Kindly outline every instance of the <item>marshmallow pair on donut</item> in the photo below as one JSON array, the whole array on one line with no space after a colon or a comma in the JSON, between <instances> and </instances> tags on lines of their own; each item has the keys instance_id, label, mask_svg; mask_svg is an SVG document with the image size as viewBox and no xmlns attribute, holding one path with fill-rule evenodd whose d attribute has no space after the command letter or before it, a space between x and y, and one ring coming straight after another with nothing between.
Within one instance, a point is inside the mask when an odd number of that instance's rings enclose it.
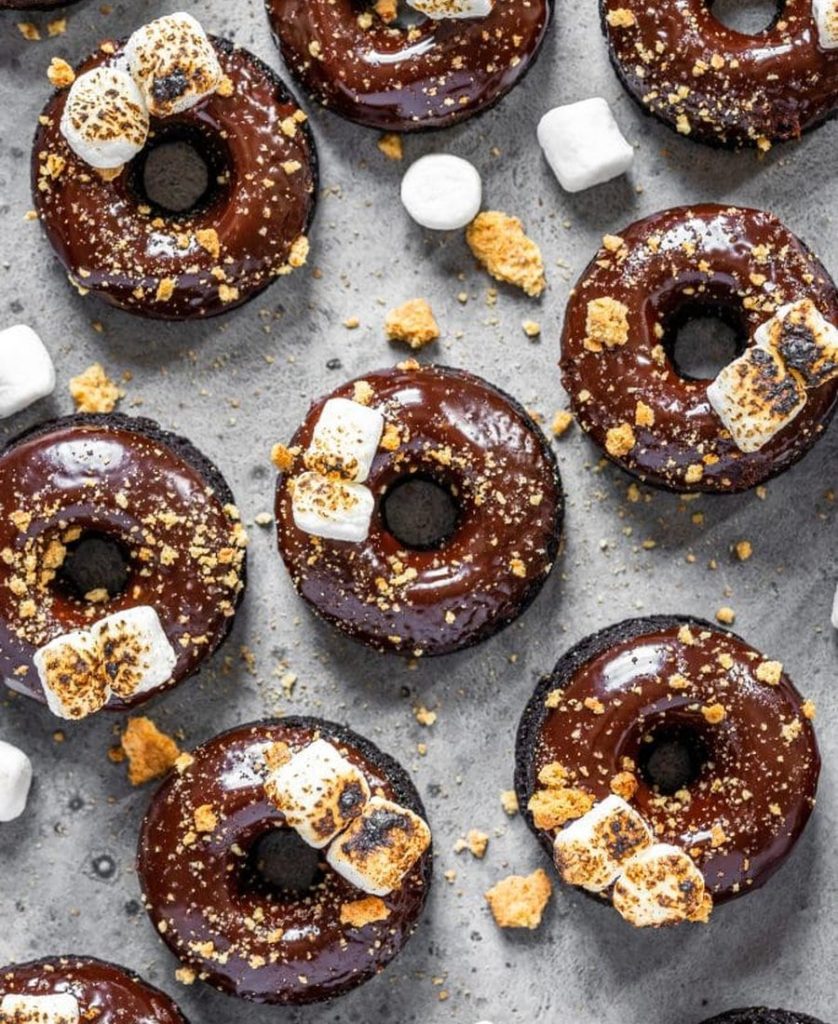
<instances>
[{"instance_id":1,"label":"marshmallow pair on donut","mask_svg":"<svg viewBox=\"0 0 838 1024\"><path fill-rule=\"evenodd\" d=\"M224 77L213 46L197 19L186 13L178 13L155 20L135 31L127 42L122 58L113 66L99 66L79 76L73 83L66 101L61 121L61 131L73 151L88 164L100 170L114 170L120 168L142 150L148 137L151 116L163 118L187 111L217 89Z\"/></svg>"}]
</instances>

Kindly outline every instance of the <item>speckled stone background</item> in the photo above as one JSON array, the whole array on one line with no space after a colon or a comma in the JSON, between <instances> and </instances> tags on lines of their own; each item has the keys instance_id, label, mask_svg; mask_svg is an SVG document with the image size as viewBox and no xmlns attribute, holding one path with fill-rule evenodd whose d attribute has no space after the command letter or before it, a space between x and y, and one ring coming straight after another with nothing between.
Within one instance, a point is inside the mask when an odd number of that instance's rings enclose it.
<instances>
[{"instance_id":1,"label":"speckled stone background","mask_svg":"<svg viewBox=\"0 0 838 1024\"><path fill-rule=\"evenodd\" d=\"M688 501L652 492L629 504L626 475L605 466L577 429L556 444L568 497L566 548L557 570L534 607L516 625L478 650L416 666L365 652L317 623L297 600L275 550L273 529L251 525L250 589L230 643L201 676L151 707L151 717L191 746L234 724L277 713L306 712L346 721L405 762L426 799L438 850L434 893L416 937L383 976L334 1004L299 1011L254 1008L173 978L176 965L139 908L133 858L138 826L152 790L133 790L106 755L121 721L104 715L54 737L57 721L35 704L17 698L0 704L0 737L21 744L34 760L37 779L25 818L0 828L0 963L61 952L89 953L124 963L175 995L195 1024L256 1024L277 1019L298 1022L572 1022L576 1024L690 1024L730 1007L767 1001L834 1021L838 816L838 636L828 625L837 568L838 431L836 426L801 465L757 495ZM0 16L0 327L25 320L39 331L55 356L60 382L54 397L2 426L3 436L71 408L66 381L97 359L114 374L131 373L122 410L143 413L188 435L223 467L249 524L272 504L271 444L289 438L312 398L347 378L403 357L384 341L382 323L388 306L420 294L431 299L445 337L424 355L481 373L548 418L565 403L557 372L559 326L568 291L602 234L666 205L708 199L768 207L813 245L838 274L836 123L760 159L699 148L643 117L623 93L608 64L593 0L562 0L545 52L527 81L492 113L447 133L406 140L406 161L437 149L468 157L484 174L486 204L519 215L545 251L550 287L540 304L502 287L493 308L486 303L490 281L474 264L460 235L432 236L408 221L397 199L402 167L379 154L373 134L309 107L322 159L322 198L312 240L311 272L284 279L249 306L217 321L183 326L144 322L78 297L63 277L29 210L28 156L33 127L49 89L44 72L53 55L79 60L105 35L119 35L173 8L162 0L87 1L67 9L67 34L37 43L23 41L12 12ZM520 819L506 818L498 794L511 786L513 741L518 716L536 680L570 644L592 630L637 613L685 611L711 617L723 603L733 606L743 636L783 662L802 690L816 701L825 768L817 813L792 859L765 889L717 911L710 925L660 933L634 932L612 913L571 892L557 891L539 931L500 932L490 918L482 893L504 874L548 865ZM542 159L534 134L538 118L551 106L596 94L607 96L639 156L630 177L574 197L562 193ZM212 32L230 36L279 67L259 0L192 0L187 4ZM475 826L492 834L485 861L452 852L458 836ZM435 726L420 727L412 713L419 702L439 712ZM751 561L736 563L730 545L746 537L755 547ZM540 341L528 340L520 324L531 317L544 326ZM290 695L281 682L290 672L298 678ZM342 321L357 316L362 326L350 332ZM50 16L28 16L43 28Z\"/></svg>"}]
</instances>

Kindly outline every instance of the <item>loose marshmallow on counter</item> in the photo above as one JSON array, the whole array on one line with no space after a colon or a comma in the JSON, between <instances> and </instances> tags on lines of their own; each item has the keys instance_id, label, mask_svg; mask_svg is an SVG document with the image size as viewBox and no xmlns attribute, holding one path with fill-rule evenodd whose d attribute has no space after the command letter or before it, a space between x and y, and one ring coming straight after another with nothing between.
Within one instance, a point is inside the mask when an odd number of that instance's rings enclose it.
<instances>
[{"instance_id":1,"label":"loose marshmallow on counter","mask_svg":"<svg viewBox=\"0 0 838 1024\"><path fill-rule=\"evenodd\" d=\"M73 720L82 719L99 710L106 704L110 694L109 685L102 669L100 644L90 630L77 630L59 636L39 649L33 658L49 708L58 717Z\"/></svg>"},{"instance_id":2,"label":"loose marshmallow on counter","mask_svg":"<svg viewBox=\"0 0 838 1024\"><path fill-rule=\"evenodd\" d=\"M155 20L135 31L126 44L124 54L131 74L138 85L150 114L161 118L180 113L194 106L217 89L223 78L223 73L213 46L199 22L191 14L179 12Z\"/></svg>"},{"instance_id":3,"label":"loose marshmallow on counter","mask_svg":"<svg viewBox=\"0 0 838 1024\"><path fill-rule=\"evenodd\" d=\"M177 655L162 626L157 612L152 606L138 606L115 613L98 621L90 630L99 643L104 671L112 692L124 699L148 692L169 682L177 662Z\"/></svg>"},{"instance_id":4,"label":"loose marshmallow on counter","mask_svg":"<svg viewBox=\"0 0 838 1024\"><path fill-rule=\"evenodd\" d=\"M408 0L408 4L415 9L433 20L479 18L485 17L491 13L493 8L493 0Z\"/></svg>"},{"instance_id":5,"label":"loose marshmallow on counter","mask_svg":"<svg viewBox=\"0 0 838 1024\"><path fill-rule=\"evenodd\" d=\"M327 851L327 861L334 870L357 888L372 895L385 896L400 886L406 876L431 844L431 834L427 823L412 811L381 797L373 796L366 804L361 815L354 820L347 830L334 841Z\"/></svg>"},{"instance_id":6,"label":"loose marshmallow on counter","mask_svg":"<svg viewBox=\"0 0 838 1024\"><path fill-rule=\"evenodd\" d=\"M831 619L831 625L838 631L838 588L837 586L834 598Z\"/></svg>"},{"instance_id":7,"label":"loose marshmallow on counter","mask_svg":"<svg viewBox=\"0 0 838 1024\"><path fill-rule=\"evenodd\" d=\"M28 798L33 776L31 761L25 753L16 747L4 741L0 741L0 822L9 822L19 817L24 812Z\"/></svg>"},{"instance_id":8,"label":"loose marshmallow on counter","mask_svg":"<svg viewBox=\"0 0 838 1024\"><path fill-rule=\"evenodd\" d=\"M284 815L287 822L308 845L318 849L324 847L341 832L359 815L370 796L370 789L364 774L343 756L333 745L319 738L298 753L272 773L265 786L268 797Z\"/></svg>"},{"instance_id":9,"label":"loose marshmallow on counter","mask_svg":"<svg viewBox=\"0 0 838 1024\"><path fill-rule=\"evenodd\" d=\"M130 161L145 145L149 129L149 117L143 97L130 74L116 67L99 66L76 78L67 97L59 128L70 147L84 162L97 169L117 169Z\"/></svg>"},{"instance_id":10,"label":"loose marshmallow on counter","mask_svg":"<svg viewBox=\"0 0 838 1024\"><path fill-rule=\"evenodd\" d=\"M11 416L53 392L56 384L55 369L49 353L38 335L30 327L21 324L0 331L0 418Z\"/></svg>"},{"instance_id":11,"label":"loose marshmallow on counter","mask_svg":"<svg viewBox=\"0 0 838 1024\"><path fill-rule=\"evenodd\" d=\"M690 920L699 921L706 920L713 904L705 889L704 878L690 856L683 850L675 846L661 843L651 846L632 857L625 865L623 874L616 880L613 898L614 906L627 921L637 927L658 927Z\"/></svg>"},{"instance_id":12,"label":"loose marshmallow on counter","mask_svg":"<svg viewBox=\"0 0 838 1024\"><path fill-rule=\"evenodd\" d=\"M620 797L612 795L594 805L592 809L557 834L554 845L554 859L560 875L566 883L583 887L591 892L601 892L613 883L621 872L626 861L637 852L653 843L652 833L639 813Z\"/></svg>"},{"instance_id":13,"label":"loose marshmallow on counter","mask_svg":"<svg viewBox=\"0 0 838 1024\"><path fill-rule=\"evenodd\" d=\"M568 192L575 193L609 181L627 172L633 163L634 150L623 136L606 100L596 97L552 109L541 118L537 131L537 137L547 160L563 188Z\"/></svg>"},{"instance_id":14,"label":"loose marshmallow on counter","mask_svg":"<svg viewBox=\"0 0 838 1024\"><path fill-rule=\"evenodd\" d=\"M10 1024L79 1024L81 1017L79 1004L75 996L69 993L57 993L49 995L9 994L4 996L0 1005L0 1021Z\"/></svg>"},{"instance_id":15,"label":"loose marshmallow on counter","mask_svg":"<svg viewBox=\"0 0 838 1024\"><path fill-rule=\"evenodd\" d=\"M788 369L796 370L803 378L808 388L815 388L838 376L838 328L822 315L811 299L805 298L780 307L775 314L755 331L754 340L758 347L775 351L779 354Z\"/></svg>"},{"instance_id":16,"label":"loose marshmallow on counter","mask_svg":"<svg viewBox=\"0 0 838 1024\"><path fill-rule=\"evenodd\" d=\"M404 175L401 186L401 200L410 216L423 227L435 230L455 230L465 227L476 217L482 202L482 182L478 171L472 164L461 158L447 154L430 154L415 161Z\"/></svg>"},{"instance_id":17,"label":"loose marshmallow on counter","mask_svg":"<svg viewBox=\"0 0 838 1024\"><path fill-rule=\"evenodd\" d=\"M329 479L315 472L305 472L293 479L292 509L295 525L304 532L327 539L359 543L367 539L375 503L372 491L364 485Z\"/></svg>"},{"instance_id":18,"label":"loose marshmallow on counter","mask_svg":"<svg viewBox=\"0 0 838 1024\"><path fill-rule=\"evenodd\" d=\"M324 476L335 474L350 482L363 483L367 478L384 430L384 416L378 410L344 398L336 398L326 401L315 427L311 442L304 456L304 461L307 468Z\"/></svg>"},{"instance_id":19,"label":"loose marshmallow on counter","mask_svg":"<svg viewBox=\"0 0 838 1024\"><path fill-rule=\"evenodd\" d=\"M748 348L745 353L723 368L707 389L708 401L741 451L747 453L758 451L795 418L806 403L807 397L805 388L799 375L788 371L782 359L775 350L754 346Z\"/></svg>"},{"instance_id":20,"label":"loose marshmallow on counter","mask_svg":"<svg viewBox=\"0 0 838 1024\"><path fill-rule=\"evenodd\" d=\"M819 45L824 49L833 49L838 48L838 0L812 0L813 15L817 28Z\"/></svg>"}]
</instances>

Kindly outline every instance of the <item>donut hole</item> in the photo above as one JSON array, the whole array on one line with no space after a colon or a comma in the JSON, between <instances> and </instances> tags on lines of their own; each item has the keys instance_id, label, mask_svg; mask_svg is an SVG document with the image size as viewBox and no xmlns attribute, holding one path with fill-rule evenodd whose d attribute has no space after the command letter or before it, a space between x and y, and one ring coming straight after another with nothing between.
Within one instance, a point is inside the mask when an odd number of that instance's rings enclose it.
<instances>
[{"instance_id":1,"label":"donut hole","mask_svg":"<svg viewBox=\"0 0 838 1024\"><path fill-rule=\"evenodd\" d=\"M67 544L63 563L56 573L55 583L67 596L82 601L102 601L106 593L108 601L118 596L126 589L131 572L129 551L119 540L107 534L92 530L86 530L74 541Z\"/></svg>"},{"instance_id":2,"label":"donut hole","mask_svg":"<svg viewBox=\"0 0 838 1024\"><path fill-rule=\"evenodd\" d=\"M134 164L134 188L141 202L151 206L157 212L166 215L182 215L203 209L219 194L228 174L226 154L221 147L202 133L176 126L170 130L156 131Z\"/></svg>"},{"instance_id":3,"label":"donut hole","mask_svg":"<svg viewBox=\"0 0 838 1024\"><path fill-rule=\"evenodd\" d=\"M708 0L708 5L714 18L725 27L745 35L757 35L771 29L780 17L785 6L784 0L758 0Z\"/></svg>"},{"instance_id":4,"label":"donut hole","mask_svg":"<svg viewBox=\"0 0 838 1024\"><path fill-rule=\"evenodd\" d=\"M747 344L747 337L736 311L722 306L708 308L694 305L687 305L671 316L665 326L663 347L676 373L683 379L689 381L711 381L728 365L744 351Z\"/></svg>"},{"instance_id":5,"label":"donut hole","mask_svg":"<svg viewBox=\"0 0 838 1024\"><path fill-rule=\"evenodd\" d=\"M665 796L670 796L681 790L688 790L698 779L709 760L709 751L706 743L700 732L687 726L659 729L645 739L640 749L639 768L641 776L653 791Z\"/></svg>"},{"instance_id":6,"label":"donut hole","mask_svg":"<svg viewBox=\"0 0 838 1024\"><path fill-rule=\"evenodd\" d=\"M455 531L458 525L460 513L458 504L451 487L429 475L417 474L398 480L389 487L382 500L381 507L385 528L400 544L409 549L423 551L440 549Z\"/></svg>"},{"instance_id":7,"label":"donut hole","mask_svg":"<svg viewBox=\"0 0 838 1024\"><path fill-rule=\"evenodd\" d=\"M326 874L322 853L306 844L295 831L287 828L279 828L257 839L250 849L244 866L242 882L245 890L267 898L293 899L307 896L321 884Z\"/></svg>"}]
</instances>

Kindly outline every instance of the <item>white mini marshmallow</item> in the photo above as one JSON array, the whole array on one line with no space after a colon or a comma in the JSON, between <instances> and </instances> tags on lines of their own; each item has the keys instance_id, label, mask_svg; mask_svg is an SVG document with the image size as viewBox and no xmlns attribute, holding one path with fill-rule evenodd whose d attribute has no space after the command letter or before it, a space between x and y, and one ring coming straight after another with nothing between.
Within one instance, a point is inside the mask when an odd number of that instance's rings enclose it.
<instances>
[{"instance_id":1,"label":"white mini marshmallow","mask_svg":"<svg viewBox=\"0 0 838 1024\"><path fill-rule=\"evenodd\" d=\"M771 318L763 323L754 333L754 340L757 347L777 351L787 368L799 372L808 388L816 388L838 376L838 328L822 315L811 299L806 298L781 306Z\"/></svg>"},{"instance_id":2,"label":"white mini marshmallow","mask_svg":"<svg viewBox=\"0 0 838 1024\"><path fill-rule=\"evenodd\" d=\"M742 355L722 369L707 389L708 401L741 451L747 453L758 451L795 418L806 403L807 397L805 388L799 375L789 372L779 354L773 349L765 349L754 345L749 347Z\"/></svg>"},{"instance_id":3,"label":"white mini marshmallow","mask_svg":"<svg viewBox=\"0 0 838 1024\"><path fill-rule=\"evenodd\" d=\"M71 149L90 166L100 169L116 169L129 162L144 146L148 136L149 118L143 97L131 76L125 71L115 67L99 66L76 78L67 97L59 128Z\"/></svg>"},{"instance_id":4,"label":"white mini marshmallow","mask_svg":"<svg viewBox=\"0 0 838 1024\"><path fill-rule=\"evenodd\" d=\"M153 116L161 118L180 113L194 106L217 89L223 78L223 73L213 46L199 22L191 14L179 12L155 20L135 31L128 40L124 53L129 70L140 90L148 110Z\"/></svg>"},{"instance_id":5,"label":"white mini marshmallow","mask_svg":"<svg viewBox=\"0 0 838 1024\"><path fill-rule=\"evenodd\" d=\"M537 137L547 160L563 188L568 192L575 193L609 181L627 172L634 161L634 150L623 136L606 99L595 97L552 109L541 118L537 131Z\"/></svg>"},{"instance_id":6,"label":"white mini marshmallow","mask_svg":"<svg viewBox=\"0 0 838 1024\"><path fill-rule=\"evenodd\" d=\"M75 996L69 993L57 993L49 995L10 994L4 996L0 1005L0 1021L4 1024L79 1024L81 1016L78 1002Z\"/></svg>"},{"instance_id":7,"label":"white mini marshmallow","mask_svg":"<svg viewBox=\"0 0 838 1024\"><path fill-rule=\"evenodd\" d=\"M616 909L630 923L638 927L658 927L690 920L705 920L712 904L706 892L703 876L689 855L683 850L673 845L660 843L647 848L638 853L626 863L623 874L615 882L613 901Z\"/></svg>"},{"instance_id":8,"label":"white mini marshmallow","mask_svg":"<svg viewBox=\"0 0 838 1024\"><path fill-rule=\"evenodd\" d=\"M39 649L33 659L50 710L58 717L73 720L84 718L104 707L110 695L110 690L102 668L100 646L95 636L88 630L76 630L56 638Z\"/></svg>"},{"instance_id":9,"label":"white mini marshmallow","mask_svg":"<svg viewBox=\"0 0 838 1024\"><path fill-rule=\"evenodd\" d=\"M325 403L313 432L312 439L304 457L306 468L325 476L335 474L350 482L361 483L367 479L384 430L384 418L381 411L344 398L333 398Z\"/></svg>"},{"instance_id":10,"label":"white mini marshmallow","mask_svg":"<svg viewBox=\"0 0 838 1024\"><path fill-rule=\"evenodd\" d=\"M357 888L372 895L385 896L400 886L407 875L431 844L431 834L427 823L412 811L381 797L373 796L366 804L361 815L332 843L327 852L327 861L334 870Z\"/></svg>"},{"instance_id":11,"label":"white mini marshmallow","mask_svg":"<svg viewBox=\"0 0 838 1024\"><path fill-rule=\"evenodd\" d=\"M566 883L579 886L593 892L601 892L613 883L621 872L625 862L639 850L651 845L653 841L652 833L639 813L620 797L612 795L598 803L588 812L558 833L554 845L554 859L560 875Z\"/></svg>"},{"instance_id":12,"label":"white mini marshmallow","mask_svg":"<svg viewBox=\"0 0 838 1024\"><path fill-rule=\"evenodd\" d=\"M404 175L401 186L401 200L410 216L421 226L435 230L455 230L465 227L475 218L480 209L482 201L482 184L479 172L471 163L459 157L439 153L424 156L413 163Z\"/></svg>"},{"instance_id":13,"label":"white mini marshmallow","mask_svg":"<svg viewBox=\"0 0 838 1024\"><path fill-rule=\"evenodd\" d=\"M55 369L50 355L39 336L30 327L21 324L0 331L0 418L11 416L53 392L56 384Z\"/></svg>"},{"instance_id":14,"label":"white mini marshmallow","mask_svg":"<svg viewBox=\"0 0 838 1024\"><path fill-rule=\"evenodd\" d=\"M342 831L359 815L370 796L370 789L364 774L343 756L333 745L322 739L317 739L272 773L266 784L266 792L271 800L284 815L287 822L307 844L315 848L323 848Z\"/></svg>"},{"instance_id":15,"label":"white mini marshmallow","mask_svg":"<svg viewBox=\"0 0 838 1024\"><path fill-rule=\"evenodd\" d=\"M24 812L28 798L33 776L32 764L27 755L17 747L0 740L0 822L8 822L16 819Z\"/></svg>"},{"instance_id":16,"label":"white mini marshmallow","mask_svg":"<svg viewBox=\"0 0 838 1024\"><path fill-rule=\"evenodd\" d=\"M99 644L105 675L109 680L112 693L124 698L129 698L155 689L170 681L177 662L177 655L162 626L157 612L152 606L136 606L101 619L92 627L91 632Z\"/></svg>"},{"instance_id":17,"label":"white mini marshmallow","mask_svg":"<svg viewBox=\"0 0 838 1024\"><path fill-rule=\"evenodd\" d=\"M838 48L838 0L812 0L813 15L817 28L819 45L824 49L833 49Z\"/></svg>"},{"instance_id":18,"label":"white mini marshmallow","mask_svg":"<svg viewBox=\"0 0 838 1024\"><path fill-rule=\"evenodd\" d=\"M493 8L493 0L408 0L409 5L433 20L479 18L485 17L491 13Z\"/></svg>"},{"instance_id":19,"label":"white mini marshmallow","mask_svg":"<svg viewBox=\"0 0 838 1024\"><path fill-rule=\"evenodd\" d=\"M293 479L292 509L295 525L304 532L327 539L358 543L367 539L375 503L372 491L364 485L329 479L315 472L305 472Z\"/></svg>"},{"instance_id":20,"label":"white mini marshmallow","mask_svg":"<svg viewBox=\"0 0 838 1024\"><path fill-rule=\"evenodd\" d=\"M833 602L831 621L831 625L838 631L838 588L837 586Z\"/></svg>"}]
</instances>

